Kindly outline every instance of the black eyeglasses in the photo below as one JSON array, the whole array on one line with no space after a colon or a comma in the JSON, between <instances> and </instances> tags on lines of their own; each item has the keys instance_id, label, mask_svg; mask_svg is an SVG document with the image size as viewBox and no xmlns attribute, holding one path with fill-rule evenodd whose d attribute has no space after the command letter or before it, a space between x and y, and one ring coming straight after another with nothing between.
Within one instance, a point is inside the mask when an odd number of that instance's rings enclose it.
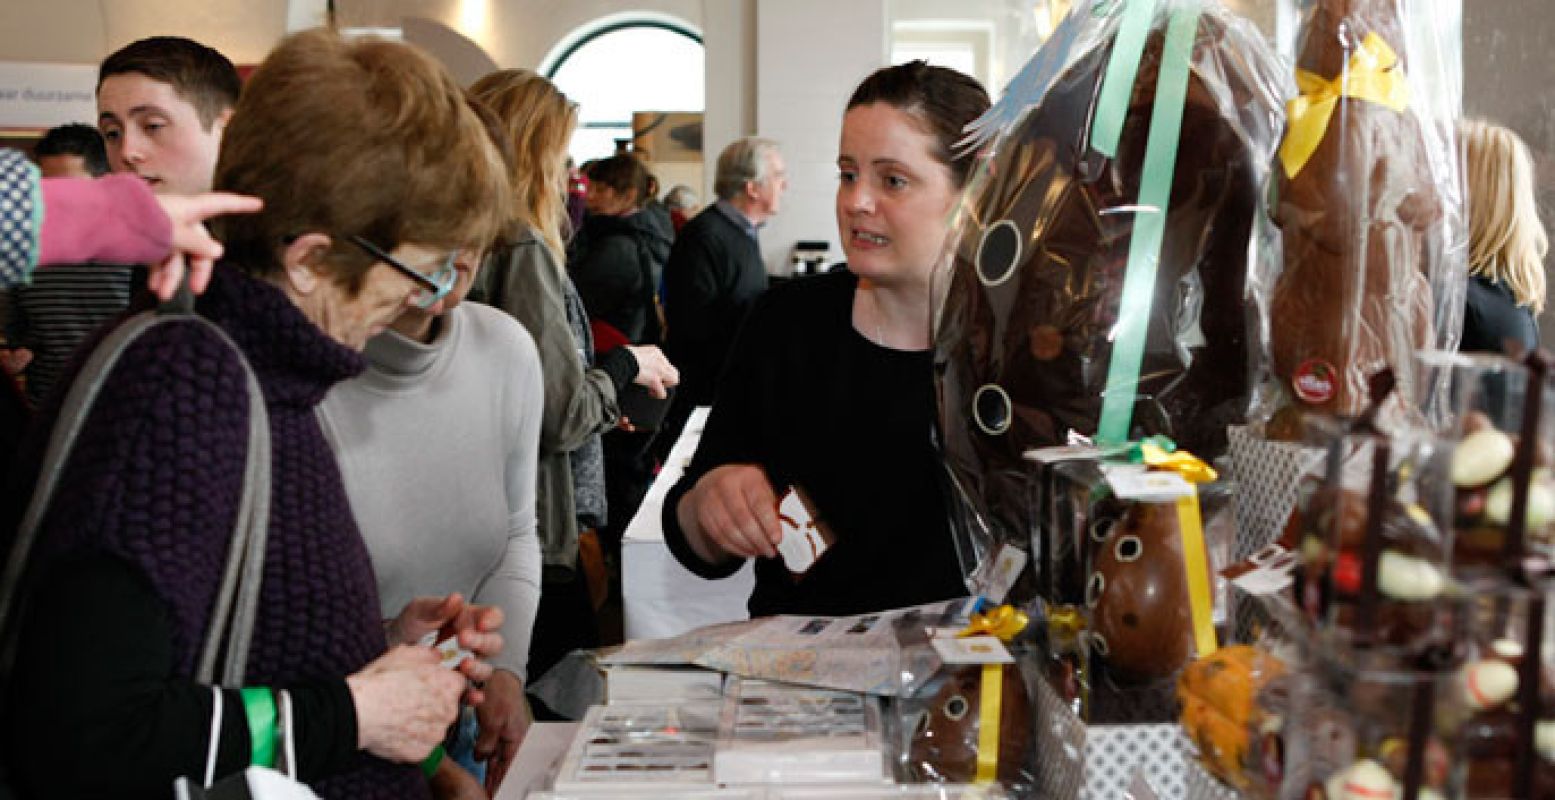
<instances>
[{"instance_id":1,"label":"black eyeglasses","mask_svg":"<svg viewBox=\"0 0 1555 800\"><path fill-rule=\"evenodd\" d=\"M376 259L399 271L420 285L413 296L413 300L419 309L429 308L448 295L457 281L457 271L455 267L458 250L451 251L443 265L430 275L424 273L405 264L363 237L354 234L347 237L349 241Z\"/></svg>"}]
</instances>

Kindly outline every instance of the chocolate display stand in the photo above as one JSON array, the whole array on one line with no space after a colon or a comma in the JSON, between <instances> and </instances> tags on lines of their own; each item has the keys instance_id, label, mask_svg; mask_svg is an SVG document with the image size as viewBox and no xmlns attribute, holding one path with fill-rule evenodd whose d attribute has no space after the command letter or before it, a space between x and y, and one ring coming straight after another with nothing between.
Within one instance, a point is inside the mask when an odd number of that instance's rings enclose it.
<instances>
[{"instance_id":1,"label":"chocolate display stand","mask_svg":"<svg viewBox=\"0 0 1555 800\"><path fill-rule=\"evenodd\" d=\"M1551 362L1545 351L1535 351L1526 358L1531 378L1525 397L1522 434L1512 468L1514 493L1503 558L1514 582L1531 590L1548 569L1548 564L1530 565L1526 543L1528 505L1533 467L1537 451L1544 389ZM1523 658L1519 666L1518 715L1519 747L1514 778L1514 797L1531 797L1538 760L1535 732L1540 712L1541 668L1546 609L1545 594L1534 590L1529 607Z\"/></svg>"},{"instance_id":2,"label":"chocolate display stand","mask_svg":"<svg viewBox=\"0 0 1555 800\"><path fill-rule=\"evenodd\" d=\"M1432 637L1431 629L1438 621L1435 613L1404 623L1404 634L1388 637L1381 632L1384 604L1401 606L1381 592L1379 571L1384 547L1401 544L1384 536L1391 516L1407 519L1407 515L1396 511L1393 440L1377 428L1376 420L1396 388L1393 371L1385 369L1368 378L1368 404L1355 422L1339 424L1329 445L1325 489L1335 498L1346 493L1341 484L1342 454L1354 436L1370 440L1371 462L1365 496L1365 520L1361 546L1361 574L1348 627L1348 643L1358 664L1371 661L1371 651L1392 645L1407 650L1401 665L1408 696L1401 796L1404 800L1418 800L1425 786L1427 750L1432 740L1436 684L1450 658L1441 651L1443 644ZM1346 513L1333 513L1329 544L1337 554L1345 543ZM1335 599L1337 567L1330 563L1324 574L1328 596ZM1330 627L1345 622L1342 613L1319 624ZM1440 547L1434 555L1443 560L1446 554Z\"/></svg>"}]
</instances>

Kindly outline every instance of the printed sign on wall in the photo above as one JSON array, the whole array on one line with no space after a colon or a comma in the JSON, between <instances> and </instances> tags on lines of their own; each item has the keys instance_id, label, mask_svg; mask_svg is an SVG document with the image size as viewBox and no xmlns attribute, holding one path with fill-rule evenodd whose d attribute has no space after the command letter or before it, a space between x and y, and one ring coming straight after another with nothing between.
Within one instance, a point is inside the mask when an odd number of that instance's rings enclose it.
<instances>
[{"instance_id":1,"label":"printed sign on wall","mask_svg":"<svg viewBox=\"0 0 1555 800\"><path fill-rule=\"evenodd\" d=\"M95 96L97 65L62 64L0 61L0 128L33 128L42 129L73 122L94 124L96 115Z\"/></svg>"}]
</instances>

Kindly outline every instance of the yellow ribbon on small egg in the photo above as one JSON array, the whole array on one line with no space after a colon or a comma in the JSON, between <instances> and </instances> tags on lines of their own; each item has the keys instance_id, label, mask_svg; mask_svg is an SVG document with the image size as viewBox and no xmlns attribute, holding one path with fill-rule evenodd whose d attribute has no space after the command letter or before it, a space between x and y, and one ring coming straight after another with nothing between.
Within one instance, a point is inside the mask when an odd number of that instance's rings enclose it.
<instances>
[{"instance_id":1,"label":"yellow ribbon on small egg","mask_svg":"<svg viewBox=\"0 0 1555 800\"><path fill-rule=\"evenodd\" d=\"M1029 623L1029 616L1010 605L1002 605L987 612L972 615L966 628L957 633L958 638L980 635L989 635L994 636L1007 643L1025 629Z\"/></svg>"},{"instance_id":2,"label":"yellow ribbon on small egg","mask_svg":"<svg viewBox=\"0 0 1555 800\"><path fill-rule=\"evenodd\" d=\"M1001 711L1004 664L983 664L981 676L980 709L976 774L974 782L979 785L993 784L997 777L1000 730L1002 726Z\"/></svg>"},{"instance_id":3,"label":"yellow ribbon on small egg","mask_svg":"<svg viewBox=\"0 0 1555 800\"><path fill-rule=\"evenodd\" d=\"M1410 88L1396 52L1379 34L1372 32L1366 36L1358 50L1352 54L1341 74L1330 79L1305 70L1297 70L1296 77L1300 94L1287 103L1287 131L1278 152L1287 177L1293 178L1301 171L1321 144L1339 99L1347 97L1368 101L1402 113L1410 102Z\"/></svg>"},{"instance_id":4,"label":"yellow ribbon on small egg","mask_svg":"<svg viewBox=\"0 0 1555 800\"><path fill-rule=\"evenodd\" d=\"M977 767L974 782L980 785L992 784L997 778L1004 670L1004 664L989 663L983 665L981 673L980 708L977 755ZM1030 622L1028 615L1010 605L1002 605L987 612L972 615L968 625L957 634L958 638L982 635L994 636L1007 643L1024 630Z\"/></svg>"},{"instance_id":5,"label":"yellow ribbon on small egg","mask_svg":"<svg viewBox=\"0 0 1555 800\"><path fill-rule=\"evenodd\" d=\"M1141 460L1152 469L1177 473L1189 484L1189 493L1177 499L1176 504L1190 604L1190 612L1198 657L1205 657L1219 648L1213 622L1213 604L1206 546L1196 485L1216 481L1219 474L1207 463L1185 450L1170 451L1150 440L1139 445Z\"/></svg>"}]
</instances>

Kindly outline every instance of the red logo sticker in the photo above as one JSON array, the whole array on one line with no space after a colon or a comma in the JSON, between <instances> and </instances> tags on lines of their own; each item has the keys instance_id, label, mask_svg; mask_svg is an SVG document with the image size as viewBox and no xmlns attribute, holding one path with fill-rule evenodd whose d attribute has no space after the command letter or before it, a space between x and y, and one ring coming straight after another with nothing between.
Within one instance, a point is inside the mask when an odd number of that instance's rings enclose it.
<instances>
[{"instance_id":1,"label":"red logo sticker","mask_svg":"<svg viewBox=\"0 0 1555 800\"><path fill-rule=\"evenodd\" d=\"M1310 359L1299 365L1292 379L1292 386L1296 396L1307 403L1316 404L1325 403L1333 398L1336 390L1337 371L1332 365L1322 359Z\"/></svg>"}]
</instances>

